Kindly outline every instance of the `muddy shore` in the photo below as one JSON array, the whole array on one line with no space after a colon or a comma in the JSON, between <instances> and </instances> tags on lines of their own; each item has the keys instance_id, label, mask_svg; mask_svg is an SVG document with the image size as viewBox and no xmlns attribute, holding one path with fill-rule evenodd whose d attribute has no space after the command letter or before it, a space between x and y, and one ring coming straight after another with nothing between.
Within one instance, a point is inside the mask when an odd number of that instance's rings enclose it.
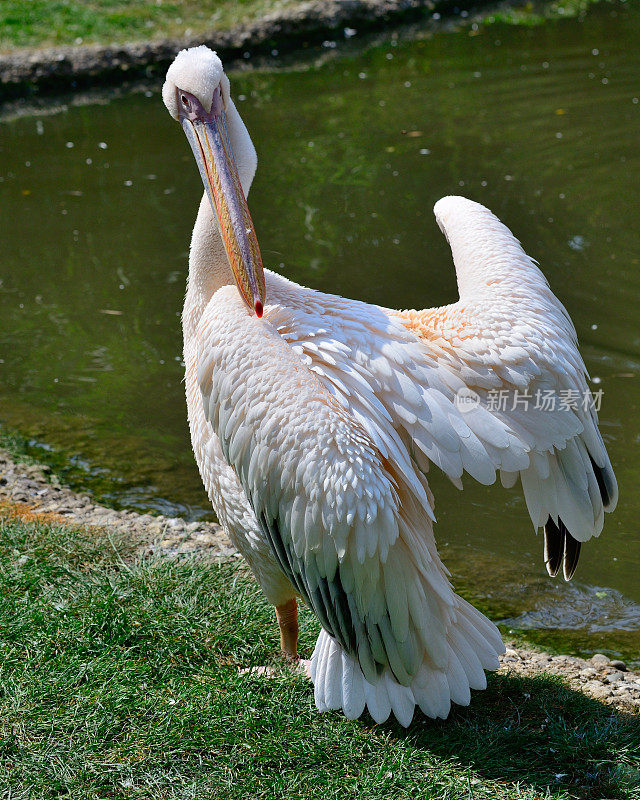
<instances>
[{"instance_id":1,"label":"muddy shore","mask_svg":"<svg viewBox=\"0 0 640 800\"><path fill-rule=\"evenodd\" d=\"M4 502L35 513L54 514L71 523L115 529L130 537L135 550L140 555L156 554L167 558L191 554L213 558L240 558L220 526L211 522L187 522L183 519L141 514L128 510L117 511L94 503L89 495L76 493L64 485L45 467L17 462L5 451L0 449L0 513ZM553 655L539 650L513 646L507 641L507 650L502 659L502 671L532 676L545 672L560 676L586 695L625 711L640 715L640 673L629 670L624 662L609 659L605 654L596 654L590 660L564 655Z\"/></svg>"},{"instance_id":2,"label":"muddy shore","mask_svg":"<svg viewBox=\"0 0 640 800\"><path fill-rule=\"evenodd\" d=\"M144 78L153 79L162 76L180 49L203 43L217 51L225 64L262 55L277 55L334 40L340 41L358 34L383 29L390 26L449 15L463 14L489 6L487 0L461 0L457 3L452 0L309 0L294 7L277 11L245 24L241 23L232 29L208 32L180 38L125 44L87 45L39 49L17 49L0 54L0 100L5 100L51 93L69 93L90 87L117 85Z\"/></svg>"}]
</instances>

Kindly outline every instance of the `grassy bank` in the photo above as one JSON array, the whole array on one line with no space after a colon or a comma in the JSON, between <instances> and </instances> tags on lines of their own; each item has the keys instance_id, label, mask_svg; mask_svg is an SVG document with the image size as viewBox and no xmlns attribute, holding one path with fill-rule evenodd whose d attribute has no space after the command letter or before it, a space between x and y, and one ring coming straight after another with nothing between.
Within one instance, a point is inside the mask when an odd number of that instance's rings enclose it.
<instances>
[{"instance_id":1,"label":"grassy bank","mask_svg":"<svg viewBox=\"0 0 640 800\"><path fill-rule=\"evenodd\" d=\"M305 5L304 0L182 0L58 0L1 0L0 5L0 51L26 47L65 46L94 43L101 44L156 40L168 37L177 38L205 35L247 24L272 12L278 12ZM520 24L538 24L551 17L576 15L583 12L597 0L538 0L534 2L512 2L513 9L500 3L500 10L486 20ZM438 7L466 9L499 4L488 0L459 3L437 2Z\"/></svg>"},{"instance_id":2,"label":"grassy bank","mask_svg":"<svg viewBox=\"0 0 640 800\"><path fill-rule=\"evenodd\" d=\"M0 797L147 798L395 798L638 798L640 732L637 721L574 692L556 679L492 676L487 692L475 693L471 708L455 710L445 723L418 717L408 732L391 723L375 727L368 718L349 723L340 714L320 715L314 708L311 687L300 675L273 660L278 644L272 612L247 574L237 566L185 560L131 561L124 542L78 528L18 518L6 508L0 520ZM302 651L309 656L317 630L314 619L302 614ZM239 676L236 668L274 662L274 677Z\"/></svg>"},{"instance_id":3,"label":"grassy bank","mask_svg":"<svg viewBox=\"0 0 640 800\"><path fill-rule=\"evenodd\" d=\"M87 2L80 0L3 0L0 4L0 49L95 43L120 42L189 35L201 32L228 28L243 22L248 22L269 12L296 4L294 0L182 0L94 0Z\"/></svg>"}]
</instances>

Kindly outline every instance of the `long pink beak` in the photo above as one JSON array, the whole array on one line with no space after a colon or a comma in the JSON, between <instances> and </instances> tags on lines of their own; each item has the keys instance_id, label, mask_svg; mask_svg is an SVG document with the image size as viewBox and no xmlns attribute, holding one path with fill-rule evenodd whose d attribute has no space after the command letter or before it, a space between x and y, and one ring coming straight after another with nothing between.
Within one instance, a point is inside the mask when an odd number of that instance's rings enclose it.
<instances>
[{"instance_id":1,"label":"long pink beak","mask_svg":"<svg viewBox=\"0 0 640 800\"><path fill-rule=\"evenodd\" d=\"M211 109L208 113L195 96L177 89L181 122L191 146L208 196L217 219L225 248L238 290L248 306L261 318L266 298L265 279L257 237L240 180L226 125L226 115L219 86L214 93Z\"/></svg>"}]
</instances>

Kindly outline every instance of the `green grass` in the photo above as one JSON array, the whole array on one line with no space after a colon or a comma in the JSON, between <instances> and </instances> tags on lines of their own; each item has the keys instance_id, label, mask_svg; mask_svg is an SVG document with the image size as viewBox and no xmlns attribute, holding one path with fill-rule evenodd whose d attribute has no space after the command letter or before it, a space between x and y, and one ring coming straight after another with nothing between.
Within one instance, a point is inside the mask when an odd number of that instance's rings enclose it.
<instances>
[{"instance_id":1,"label":"green grass","mask_svg":"<svg viewBox=\"0 0 640 800\"><path fill-rule=\"evenodd\" d=\"M475 693L471 708L455 710L445 723L418 717L407 731L392 723L376 726L367 717L351 723L338 714L318 714L308 682L274 658L279 643L271 609L241 566L189 560L131 561L125 544L98 532L23 520L6 511L0 522L0 798L23 798L277 798L439 798L637 798L640 739L638 721L581 696L556 679L492 676L487 692ZM311 651L318 626L309 614L303 614L301 642L304 655ZM275 663L274 677L240 676L237 667Z\"/></svg>"},{"instance_id":2,"label":"green grass","mask_svg":"<svg viewBox=\"0 0 640 800\"><path fill-rule=\"evenodd\" d=\"M294 4L293 0L107 0L0 0L0 50L21 47L39 47L49 45L71 45L75 43L134 41L195 34L228 28L242 22L246 22L275 9Z\"/></svg>"}]
</instances>

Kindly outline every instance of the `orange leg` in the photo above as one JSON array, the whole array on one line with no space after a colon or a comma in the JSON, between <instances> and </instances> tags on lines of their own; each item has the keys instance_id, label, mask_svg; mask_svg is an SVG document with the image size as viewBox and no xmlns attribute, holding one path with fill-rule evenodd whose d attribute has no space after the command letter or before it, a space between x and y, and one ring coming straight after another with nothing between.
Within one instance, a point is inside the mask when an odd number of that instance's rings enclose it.
<instances>
[{"instance_id":1,"label":"orange leg","mask_svg":"<svg viewBox=\"0 0 640 800\"><path fill-rule=\"evenodd\" d=\"M297 604L296 597L279 606L276 606L276 615L279 626L280 632L281 651L286 658L292 660L297 660L298 621L297 612Z\"/></svg>"}]
</instances>

